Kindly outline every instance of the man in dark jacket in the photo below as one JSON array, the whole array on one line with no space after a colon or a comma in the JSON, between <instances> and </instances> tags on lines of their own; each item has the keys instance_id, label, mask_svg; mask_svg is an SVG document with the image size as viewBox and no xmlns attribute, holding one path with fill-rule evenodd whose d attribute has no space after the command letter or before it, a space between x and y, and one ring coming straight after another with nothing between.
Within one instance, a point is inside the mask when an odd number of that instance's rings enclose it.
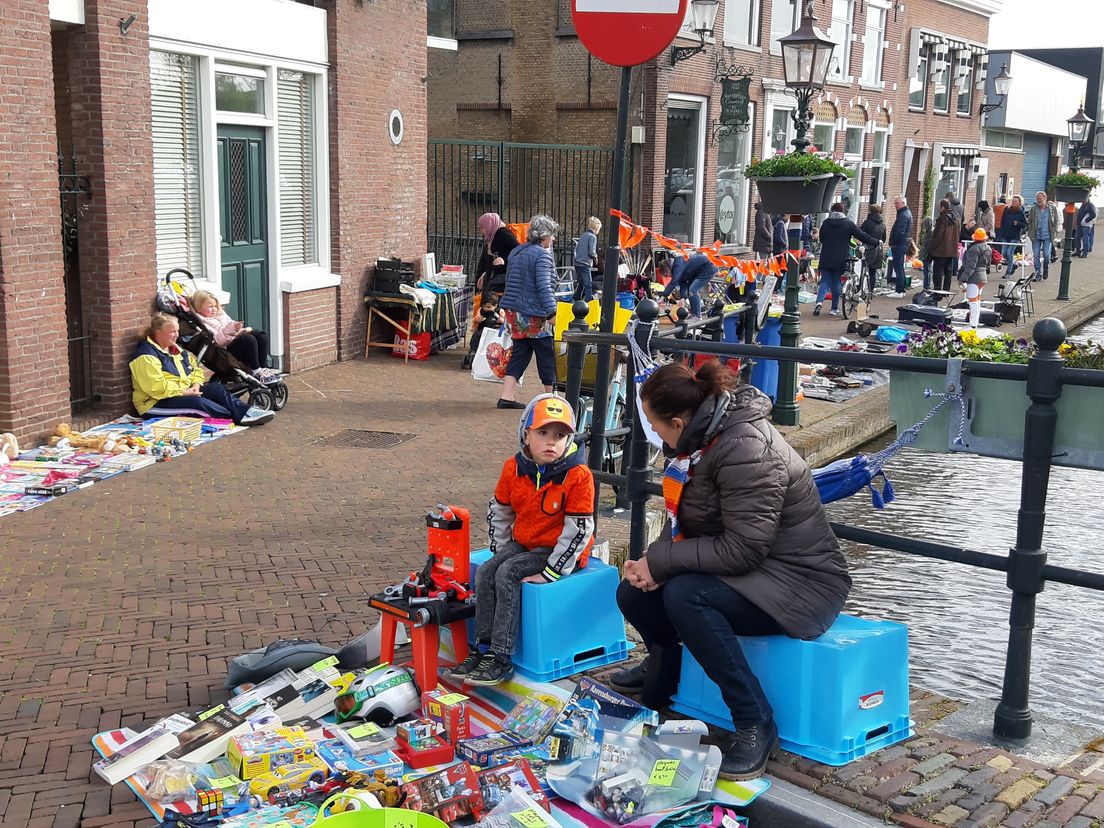
<instances>
[{"instance_id":1,"label":"man in dark jacket","mask_svg":"<svg viewBox=\"0 0 1104 828\"><path fill-rule=\"evenodd\" d=\"M775 214L772 218L773 231L772 244L772 254L776 256L785 252L788 246L786 220L784 216L780 214Z\"/></svg>"},{"instance_id":2,"label":"man in dark jacket","mask_svg":"<svg viewBox=\"0 0 1104 828\"><path fill-rule=\"evenodd\" d=\"M1014 255L1021 250L1020 242L1027 229L1027 218L1020 196L1012 196L1010 203L1003 212L999 226L998 239L1005 244L997 246L1007 263L1007 272L1010 277L1015 270Z\"/></svg>"},{"instance_id":3,"label":"man in dark jacket","mask_svg":"<svg viewBox=\"0 0 1104 828\"><path fill-rule=\"evenodd\" d=\"M886 240L886 231L882 208L878 205L871 204L869 208L868 215L860 226L862 231L878 241L877 246L868 246L864 254L864 260L867 271L870 275L871 285L877 285L878 275L884 265L885 257L883 245Z\"/></svg>"},{"instance_id":4,"label":"man in dark jacket","mask_svg":"<svg viewBox=\"0 0 1104 828\"><path fill-rule=\"evenodd\" d=\"M763 209L760 202L756 202L754 206L755 210L755 228L752 245L753 252L762 257L771 256L773 245L773 229L770 217Z\"/></svg>"},{"instance_id":5,"label":"man in dark jacket","mask_svg":"<svg viewBox=\"0 0 1104 828\"><path fill-rule=\"evenodd\" d=\"M657 268L657 272L663 276L670 275L670 280L661 295L665 299L677 288L681 298L689 298L692 318L701 318L701 298L700 293L717 274L717 268L703 253L696 253L687 258L675 254L673 266L669 261L662 262Z\"/></svg>"},{"instance_id":6,"label":"man in dark jacket","mask_svg":"<svg viewBox=\"0 0 1104 828\"><path fill-rule=\"evenodd\" d=\"M865 233L846 216L841 203L832 204L832 209L828 217L822 224L819 231L821 245L820 260L820 285L813 316L819 316L824 299L830 288L832 296L832 307L830 313L834 316L839 314L838 305L842 291L841 282L842 275L847 268L851 238L855 238L869 245L876 245L879 241Z\"/></svg>"},{"instance_id":7,"label":"man in dark jacket","mask_svg":"<svg viewBox=\"0 0 1104 828\"><path fill-rule=\"evenodd\" d=\"M1092 249L1094 237L1094 225L1099 213L1090 198L1085 200L1077 211L1075 222L1076 231L1074 255L1085 258Z\"/></svg>"},{"instance_id":8,"label":"man in dark jacket","mask_svg":"<svg viewBox=\"0 0 1104 828\"><path fill-rule=\"evenodd\" d=\"M894 200L896 215L889 237L889 246L892 253L893 265L895 299L903 296L906 288L905 279L905 264L908 257L913 219L905 197L901 195Z\"/></svg>"}]
</instances>

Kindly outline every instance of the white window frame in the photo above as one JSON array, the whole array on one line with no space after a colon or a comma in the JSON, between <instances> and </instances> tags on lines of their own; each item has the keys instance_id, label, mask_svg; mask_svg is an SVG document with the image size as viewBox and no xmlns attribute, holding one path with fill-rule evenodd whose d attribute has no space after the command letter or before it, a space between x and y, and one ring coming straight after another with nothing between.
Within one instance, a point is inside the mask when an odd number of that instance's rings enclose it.
<instances>
[{"instance_id":1,"label":"white window frame","mask_svg":"<svg viewBox=\"0 0 1104 828\"><path fill-rule=\"evenodd\" d=\"M975 92L974 88L976 76L976 70L974 63L973 53L966 49L958 51L954 72L954 97L955 103L954 112L959 116L965 118L972 118L975 100ZM967 106L965 112L959 107L959 100L965 85L965 93L968 97ZM962 60L965 55L965 71L960 80L959 67Z\"/></svg>"},{"instance_id":2,"label":"white window frame","mask_svg":"<svg viewBox=\"0 0 1104 828\"><path fill-rule=\"evenodd\" d=\"M723 42L726 47L749 49L759 51L759 39L761 4L760 0L725 0L723 28ZM735 2L746 3L749 11L749 18L743 19L730 14L730 10ZM735 25L738 18L740 22L740 29L746 32L748 36L745 40L735 33Z\"/></svg>"},{"instance_id":3,"label":"white window frame","mask_svg":"<svg viewBox=\"0 0 1104 828\"><path fill-rule=\"evenodd\" d=\"M781 55L781 49L778 38L792 33L799 26L801 11L801 2L793 0L771 0L771 22L768 34L769 40L769 52L773 55ZM776 14L782 5L792 4L792 12L786 30L782 30L782 20L776 20Z\"/></svg>"},{"instance_id":4,"label":"white window frame","mask_svg":"<svg viewBox=\"0 0 1104 828\"><path fill-rule=\"evenodd\" d=\"M787 114L786 122L787 126L782 148L784 152L788 152L791 147L791 141L797 136L791 115L796 111L796 103L787 98L777 100L768 100L764 119L763 150L763 156L768 158L767 149L772 148L774 139L773 123L775 113L784 110ZM771 156L775 151L771 149Z\"/></svg>"},{"instance_id":5,"label":"white window frame","mask_svg":"<svg viewBox=\"0 0 1104 828\"><path fill-rule=\"evenodd\" d=\"M908 96L907 103L909 111L918 112L926 111L930 80L929 76L930 60L930 53L926 45L921 45L916 58L916 67L910 74L908 78ZM921 90L921 102L918 106L911 102L912 86L918 73L921 77Z\"/></svg>"},{"instance_id":6,"label":"white window frame","mask_svg":"<svg viewBox=\"0 0 1104 828\"><path fill-rule=\"evenodd\" d=\"M888 22L888 14L889 4L880 0L866 0L867 9L866 14L867 20L861 40L863 44L863 59L859 79L860 84L869 87L882 88L884 84L883 79L884 54L887 47L885 39ZM881 26L873 35L869 25L871 15L877 10L881 12ZM869 39L875 37L872 54L874 58L873 77L868 77L868 53Z\"/></svg>"},{"instance_id":7,"label":"white window frame","mask_svg":"<svg viewBox=\"0 0 1104 828\"><path fill-rule=\"evenodd\" d=\"M215 60L211 74L212 100L215 88L214 83L216 74L229 74L256 78L264 81L265 87L264 103L265 111L261 113L251 113L217 109L217 104L213 104L215 112L220 120L226 117L250 119L246 123L251 123L255 125L267 125L270 120L273 110L271 106L272 100L267 86L271 83L269 73L264 66L228 63Z\"/></svg>"},{"instance_id":8,"label":"white window frame","mask_svg":"<svg viewBox=\"0 0 1104 828\"><path fill-rule=\"evenodd\" d=\"M985 128L982 133L982 144L987 148L1000 150L1010 152L1023 152L1023 134L1017 131L992 128ZM994 143L990 142L990 137L1001 136L1002 143ZM1014 139L1018 145L1016 146L1008 146L1008 141L1010 138Z\"/></svg>"},{"instance_id":9,"label":"white window frame","mask_svg":"<svg viewBox=\"0 0 1104 828\"><path fill-rule=\"evenodd\" d=\"M307 62L240 54L222 49L150 37L150 49L196 56L198 61L201 169L201 204L204 245L203 260L207 281L199 285L230 299L221 282L221 261L217 154L218 126L225 125L260 126L266 130L266 173L269 286L270 341L274 358L284 358L285 330L282 295L337 286L341 281L340 275L332 273L328 122L326 101L328 70L326 66ZM284 267L281 258L278 146L279 140L276 112L277 69L305 72L314 78L315 192L315 223L317 263L291 268ZM238 73L246 66L265 74L266 115L215 111L214 76L216 68L225 66Z\"/></svg>"},{"instance_id":10,"label":"white window frame","mask_svg":"<svg viewBox=\"0 0 1104 828\"><path fill-rule=\"evenodd\" d=\"M849 75L851 46L853 40L855 0L832 0L832 13L831 24L827 33L829 38L837 43L827 77L827 82L844 85L851 83L852 79ZM845 8L845 17L841 18L836 16L837 4L842 4ZM843 30L838 41L835 36L838 26L842 26ZM838 67L838 72L831 72L831 65Z\"/></svg>"},{"instance_id":11,"label":"white window frame","mask_svg":"<svg viewBox=\"0 0 1104 828\"><path fill-rule=\"evenodd\" d=\"M881 192L877 195L887 200L889 196L888 183L888 143L891 130L887 127L875 127L872 131L872 158L869 164L871 178L873 178L876 169L880 171ZM882 157L878 158L875 154L877 150L877 137L882 135Z\"/></svg>"},{"instance_id":12,"label":"white window frame","mask_svg":"<svg viewBox=\"0 0 1104 828\"><path fill-rule=\"evenodd\" d=\"M701 245L702 214L704 190L704 174L708 105L708 99L704 96L675 93L669 93L667 97L667 109L673 108L697 111L698 117L698 142L695 169L695 195L693 228L690 238L690 244Z\"/></svg>"},{"instance_id":13,"label":"white window frame","mask_svg":"<svg viewBox=\"0 0 1104 828\"><path fill-rule=\"evenodd\" d=\"M813 141L819 151L824 152L830 155L834 154L834 146L838 129L836 120L826 121L815 120L810 131L810 137L815 138L816 129L820 127L828 127L831 134L831 141L829 146L822 146Z\"/></svg>"},{"instance_id":14,"label":"white window frame","mask_svg":"<svg viewBox=\"0 0 1104 828\"><path fill-rule=\"evenodd\" d=\"M845 138L843 156L847 161L862 161L865 150L865 143L866 127L862 125L854 125L845 121L844 132ZM846 151L847 143L847 133L851 130L858 130L860 135L859 149L857 153L850 153Z\"/></svg>"}]
</instances>

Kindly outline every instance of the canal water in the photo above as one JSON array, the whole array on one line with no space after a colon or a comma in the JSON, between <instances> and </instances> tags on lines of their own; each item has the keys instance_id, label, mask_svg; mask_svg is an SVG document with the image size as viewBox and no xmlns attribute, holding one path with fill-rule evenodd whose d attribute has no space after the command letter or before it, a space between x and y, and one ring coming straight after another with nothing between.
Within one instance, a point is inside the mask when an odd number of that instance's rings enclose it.
<instances>
[{"instance_id":1,"label":"canal water","mask_svg":"<svg viewBox=\"0 0 1104 828\"><path fill-rule=\"evenodd\" d=\"M999 697L1007 643L1010 594L1001 573L848 543L845 545L855 582L847 611L909 624L911 683L963 701ZM869 496L858 494L827 507L833 521L1004 555L1014 543L1021 468L1018 462L905 449L886 468L898 496L883 512L872 508ZM1101 654L1104 650L1104 593L1052 583L1038 597L1031 682L1032 709L1037 712L1104 729L1104 707L1101 703ZM1104 511L1099 504L1104 487L1104 472L1057 468L1052 470L1043 543L1051 563L1104 573ZM1104 341L1103 317L1077 330L1078 336ZM888 443L888 439L863 450L875 450Z\"/></svg>"}]
</instances>

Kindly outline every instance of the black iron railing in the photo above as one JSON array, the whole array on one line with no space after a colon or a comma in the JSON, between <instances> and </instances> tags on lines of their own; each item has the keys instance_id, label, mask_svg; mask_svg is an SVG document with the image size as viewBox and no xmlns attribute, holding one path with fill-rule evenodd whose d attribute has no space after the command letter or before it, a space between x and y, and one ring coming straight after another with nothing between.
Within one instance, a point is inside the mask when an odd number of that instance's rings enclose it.
<instances>
[{"instance_id":1,"label":"black iron railing","mask_svg":"<svg viewBox=\"0 0 1104 828\"><path fill-rule=\"evenodd\" d=\"M1058 415L1055 405L1064 386L1104 387L1104 372L1066 368L1058 350L1067 335L1063 323L1050 317L1037 322L1032 330L1037 350L1026 365L963 361L960 368L964 376L1026 382L1026 392L1031 401L1025 416L1020 505L1017 520L1016 542L1006 557L832 522L832 527L838 538L900 552L1004 572L1012 595L1009 622L1009 635L1001 698L995 714L994 733L999 737L1021 739L1031 734L1032 716L1029 705L1031 650L1037 595L1048 581L1104 591L1104 574L1048 565L1042 542L1046 503ZM672 355L705 354L740 358L742 366L755 359L773 359L794 364L823 362L824 352L819 350L751 344L755 301L727 313L716 304L709 318L696 323L680 322L672 336L650 336L659 313L656 304L647 299L637 307L637 341L641 348ZM623 475L595 471L595 481L625 488L630 506L630 557L638 558L645 552L645 510L649 497L663 493L646 466L647 442L636 414L635 383L629 382L627 410L634 420L627 447L628 467ZM598 344L598 360L608 359L608 348L628 345L626 336L587 332L581 306L563 338L568 346L568 399L577 400L585 346ZM832 363L852 368L881 369L946 376L946 360L885 354L833 352ZM743 313L744 343L720 342L725 317ZM601 450L603 422L595 418L589 441ZM709 339L693 338L693 334L708 332Z\"/></svg>"}]
</instances>

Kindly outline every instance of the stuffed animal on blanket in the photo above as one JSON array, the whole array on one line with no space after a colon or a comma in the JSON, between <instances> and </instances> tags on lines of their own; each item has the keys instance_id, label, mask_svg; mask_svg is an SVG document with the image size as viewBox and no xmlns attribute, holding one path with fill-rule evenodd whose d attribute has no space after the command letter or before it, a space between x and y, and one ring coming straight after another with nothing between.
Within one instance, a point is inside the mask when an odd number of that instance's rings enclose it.
<instances>
[{"instance_id":1,"label":"stuffed animal on blanket","mask_svg":"<svg viewBox=\"0 0 1104 828\"><path fill-rule=\"evenodd\" d=\"M0 456L5 457L7 461L14 460L18 456L19 450L18 441L14 434L10 433L0 434Z\"/></svg>"},{"instance_id":2,"label":"stuffed animal on blanket","mask_svg":"<svg viewBox=\"0 0 1104 828\"><path fill-rule=\"evenodd\" d=\"M52 447L71 448L85 448L97 453L102 453L108 438L103 435L89 437L77 432L73 432L71 426L66 423L61 423L55 429L54 435L48 441L48 445Z\"/></svg>"}]
</instances>

